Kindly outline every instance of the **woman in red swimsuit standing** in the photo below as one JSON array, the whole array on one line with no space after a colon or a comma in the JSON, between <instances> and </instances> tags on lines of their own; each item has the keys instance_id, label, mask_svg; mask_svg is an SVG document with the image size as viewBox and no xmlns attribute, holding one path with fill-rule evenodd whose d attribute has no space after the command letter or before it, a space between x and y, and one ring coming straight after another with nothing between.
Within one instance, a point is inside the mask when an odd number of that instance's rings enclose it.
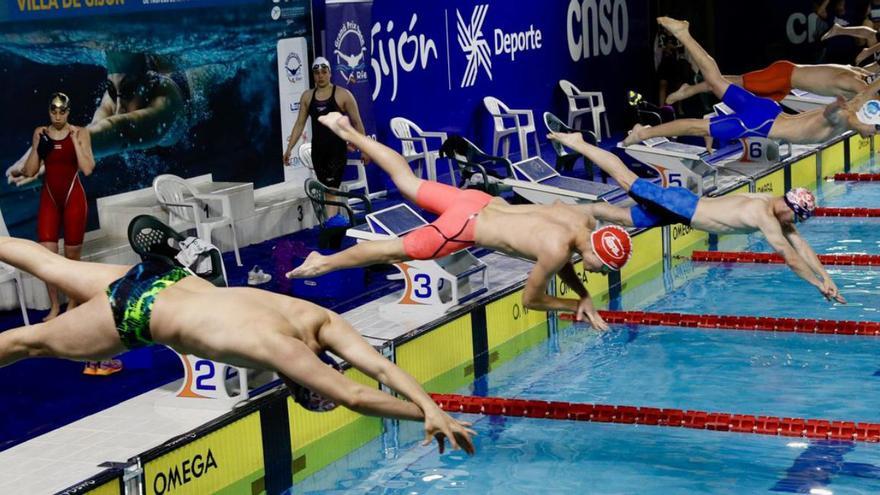
<instances>
[{"instance_id":1,"label":"woman in red swimsuit standing","mask_svg":"<svg viewBox=\"0 0 880 495\"><path fill-rule=\"evenodd\" d=\"M14 174L32 177L38 173L41 163L46 167L37 220L37 235L39 243L54 253L58 252L59 233L63 231L65 257L75 260L80 259L87 218L87 205L85 192L79 177L80 170L85 175L90 175L95 166L88 129L71 126L68 121L69 111L69 98L63 93L55 93L51 96L49 109L50 125L36 128L33 135L32 149L22 170ZM48 284L51 308L44 321L55 318L60 313L60 307L57 288ZM96 370L103 367L90 363L85 372L89 374L97 374ZM72 309L74 303L71 299L67 309Z\"/></svg>"}]
</instances>

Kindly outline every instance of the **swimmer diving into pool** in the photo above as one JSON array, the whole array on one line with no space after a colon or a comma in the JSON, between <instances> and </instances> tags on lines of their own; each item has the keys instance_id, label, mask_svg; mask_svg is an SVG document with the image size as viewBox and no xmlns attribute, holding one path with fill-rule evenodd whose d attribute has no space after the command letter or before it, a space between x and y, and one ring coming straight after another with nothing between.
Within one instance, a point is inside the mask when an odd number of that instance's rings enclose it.
<instances>
[{"instance_id":1,"label":"swimmer diving into pool","mask_svg":"<svg viewBox=\"0 0 880 495\"><path fill-rule=\"evenodd\" d=\"M339 315L309 302L254 288L219 288L181 268L159 261L148 261L132 266L73 261L52 253L33 241L0 236L0 260L55 285L80 303L77 307L50 321L0 332L0 367L31 357L55 357L78 360L102 360L131 349L158 343L166 345L183 354L192 354L237 366L273 370L282 375L299 403L314 410L327 410L338 403L358 413L424 422L425 446L435 437L442 454L445 440L473 455L470 423L457 421L439 408L414 378L378 353ZM357 383L325 364L326 350L335 353L361 371L410 399L405 402L377 389ZM307 394L296 391L304 387Z\"/></svg>"},{"instance_id":2,"label":"swimmer diving into pool","mask_svg":"<svg viewBox=\"0 0 880 495\"><path fill-rule=\"evenodd\" d=\"M815 211L815 198L808 190L801 188L791 189L782 198L763 194L741 194L718 197L700 197L687 189L679 187L664 188L637 176L614 154L585 142L580 133L550 133L548 138L582 154L611 176L638 204L629 209L618 207L602 202L579 206L593 217L626 226L648 228L677 223L682 223L703 231L716 234L726 234L762 232L770 244L796 274L819 290L826 299L847 303L813 250L794 225L796 221L808 219Z\"/></svg>"},{"instance_id":3,"label":"swimmer diving into pool","mask_svg":"<svg viewBox=\"0 0 880 495\"><path fill-rule=\"evenodd\" d=\"M698 65L713 93L736 112L731 115L722 115L708 119L680 119L652 127L636 125L622 143L625 147L653 137L686 136L708 136L725 141L749 137L766 137L785 140L795 144L821 142L852 129L864 137L877 134L876 125L880 124L880 117L868 111L867 106L880 104L877 100L872 100L880 86L880 80L873 83L848 102L839 95L836 101L824 107L794 115L783 114L780 105L771 99L758 97L724 78L714 60L689 34L687 22L660 16L657 21L680 41Z\"/></svg>"},{"instance_id":4,"label":"swimmer diving into pool","mask_svg":"<svg viewBox=\"0 0 880 495\"><path fill-rule=\"evenodd\" d=\"M779 60L766 67L740 75L725 75L724 79L760 97L770 98L775 101L782 101L794 88L823 96L841 96L848 99L854 97L868 87L868 81L874 74L861 67L833 64L806 65L793 63L786 60ZM671 105L698 94L713 92L709 82L703 81L695 85L683 84L666 98L666 103Z\"/></svg>"},{"instance_id":5,"label":"swimmer diving into pool","mask_svg":"<svg viewBox=\"0 0 880 495\"><path fill-rule=\"evenodd\" d=\"M631 239L625 230L616 226L607 226L595 231L596 221L570 205L510 205L501 199L476 190L461 190L454 187L416 177L403 157L393 150L357 132L346 117L335 111L318 119L335 133L367 154L389 175L404 197L426 210L440 215L437 220L396 239L364 242L338 253L326 256L313 251L301 265L287 274L288 278L310 278L335 270L384 263L391 264L417 259L437 259L467 247L477 245L536 261L524 287L523 304L530 309L574 312L578 321L585 318L593 327L603 330L609 328L595 308L588 291L570 263L573 252L581 255L585 270L595 272L621 269L631 256ZM545 293L549 282L557 272L566 285L578 294L579 300L554 297Z\"/></svg>"}]
</instances>

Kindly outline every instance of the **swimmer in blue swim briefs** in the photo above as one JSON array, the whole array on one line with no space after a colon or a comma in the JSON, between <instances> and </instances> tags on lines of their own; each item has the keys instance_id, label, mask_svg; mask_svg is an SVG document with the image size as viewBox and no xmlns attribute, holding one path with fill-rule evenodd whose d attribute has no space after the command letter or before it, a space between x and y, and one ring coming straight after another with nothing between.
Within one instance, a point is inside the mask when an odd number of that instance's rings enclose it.
<instances>
[{"instance_id":1,"label":"swimmer in blue swim briefs","mask_svg":"<svg viewBox=\"0 0 880 495\"><path fill-rule=\"evenodd\" d=\"M691 55L713 93L736 113L705 119L679 119L652 127L636 125L622 143L625 147L655 137L686 136L707 136L724 141L753 137L761 137L785 140L792 143L819 143L853 129L865 137L878 133L875 123L859 118L858 112L880 90L880 79L848 101L841 97L825 107L795 115L782 114L781 106L771 99L759 97L738 86L730 83L721 73L715 61L689 34L687 22L660 16L658 23L677 38Z\"/></svg>"},{"instance_id":2,"label":"swimmer in blue swim briefs","mask_svg":"<svg viewBox=\"0 0 880 495\"><path fill-rule=\"evenodd\" d=\"M579 206L587 213L602 221L640 228L649 228L679 223L710 233L723 234L762 232L770 244L796 274L815 287L829 300L845 303L837 287L806 240L799 233L794 223L810 218L816 208L813 193L803 188L792 189L780 197L763 194L740 194L715 197L700 197L685 188L677 187L664 188L635 174L614 154L585 142L580 133L550 133L548 138L582 154L615 180L637 203L629 209L601 202Z\"/></svg>"}]
</instances>

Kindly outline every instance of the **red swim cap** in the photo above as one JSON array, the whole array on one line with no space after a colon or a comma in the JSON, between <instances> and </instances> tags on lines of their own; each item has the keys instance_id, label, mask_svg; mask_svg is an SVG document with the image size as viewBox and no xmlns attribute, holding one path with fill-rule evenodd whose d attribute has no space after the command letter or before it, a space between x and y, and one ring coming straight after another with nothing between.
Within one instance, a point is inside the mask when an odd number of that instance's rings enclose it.
<instances>
[{"instance_id":1,"label":"red swim cap","mask_svg":"<svg viewBox=\"0 0 880 495\"><path fill-rule=\"evenodd\" d=\"M592 232L591 237L593 253L610 269L616 271L621 269L628 261L632 253L632 244L631 237L625 229L614 225L609 225Z\"/></svg>"}]
</instances>

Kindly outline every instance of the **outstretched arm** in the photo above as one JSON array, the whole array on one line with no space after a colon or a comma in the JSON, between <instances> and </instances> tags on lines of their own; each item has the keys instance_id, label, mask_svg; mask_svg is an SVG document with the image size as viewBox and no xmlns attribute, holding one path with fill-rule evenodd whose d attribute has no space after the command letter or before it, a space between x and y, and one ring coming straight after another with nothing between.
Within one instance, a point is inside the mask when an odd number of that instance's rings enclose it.
<instances>
[{"instance_id":1,"label":"outstretched arm","mask_svg":"<svg viewBox=\"0 0 880 495\"><path fill-rule=\"evenodd\" d=\"M307 278L314 277L337 270L379 264L393 264L411 259L406 255L402 237L397 239L368 241L362 242L338 253L326 256L314 251L306 259L303 264L286 274L287 278Z\"/></svg>"},{"instance_id":2,"label":"outstretched arm","mask_svg":"<svg viewBox=\"0 0 880 495\"><path fill-rule=\"evenodd\" d=\"M440 409L412 376L381 355L371 346L340 316L329 311L330 321L322 327L318 335L320 343L366 374L401 394L418 407L423 417L409 418L403 419L425 419L425 438L428 443L432 437L438 437L442 452L443 437L449 438L453 448L462 448L467 452L472 454L474 450L470 435L475 433L467 428L470 424L456 421Z\"/></svg>"},{"instance_id":3,"label":"outstretched arm","mask_svg":"<svg viewBox=\"0 0 880 495\"><path fill-rule=\"evenodd\" d=\"M547 252L537 260L526 282L523 294L523 303L526 308L546 311L555 310L575 313L576 320L581 322L585 316L592 326L600 330L607 330L608 327L595 308L587 289L583 285L570 263L568 252L564 253L560 251L556 253ZM562 298L551 296L546 292L548 285L557 272L563 282L579 295L579 300Z\"/></svg>"},{"instance_id":4,"label":"outstretched arm","mask_svg":"<svg viewBox=\"0 0 880 495\"><path fill-rule=\"evenodd\" d=\"M93 122L86 127L91 134L92 146L95 157L101 157L131 150L147 149L159 143L176 118L182 104L178 100L176 104L169 97L156 97L149 107L122 114L114 115Z\"/></svg>"},{"instance_id":5,"label":"outstretched arm","mask_svg":"<svg viewBox=\"0 0 880 495\"><path fill-rule=\"evenodd\" d=\"M788 241L795 250L806 262L809 267L816 275L822 279L823 293L832 298L838 302L845 304L846 300L839 292L838 288L812 248L809 244L799 233L793 225L783 228L783 234Z\"/></svg>"},{"instance_id":6,"label":"outstretched arm","mask_svg":"<svg viewBox=\"0 0 880 495\"><path fill-rule=\"evenodd\" d=\"M268 342L264 360L272 365L279 373L328 399L353 411L367 415L409 420L421 420L425 415L416 404L400 400L375 388L369 387L354 381L328 366L315 355L302 341L278 334L275 342Z\"/></svg>"},{"instance_id":7,"label":"outstretched arm","mask_svg":"<svg viewBox=\"0 0 880 495\"><path fill-rule=\"evenodd\" d=\"M786 264L801 278L818 289L826 298L830 298L828 292L822 285L805 260L794 248L785 236L778 221L768 213L758 226L768 241L777 253L782 256Z\"/></svg>"}]
</instances>

